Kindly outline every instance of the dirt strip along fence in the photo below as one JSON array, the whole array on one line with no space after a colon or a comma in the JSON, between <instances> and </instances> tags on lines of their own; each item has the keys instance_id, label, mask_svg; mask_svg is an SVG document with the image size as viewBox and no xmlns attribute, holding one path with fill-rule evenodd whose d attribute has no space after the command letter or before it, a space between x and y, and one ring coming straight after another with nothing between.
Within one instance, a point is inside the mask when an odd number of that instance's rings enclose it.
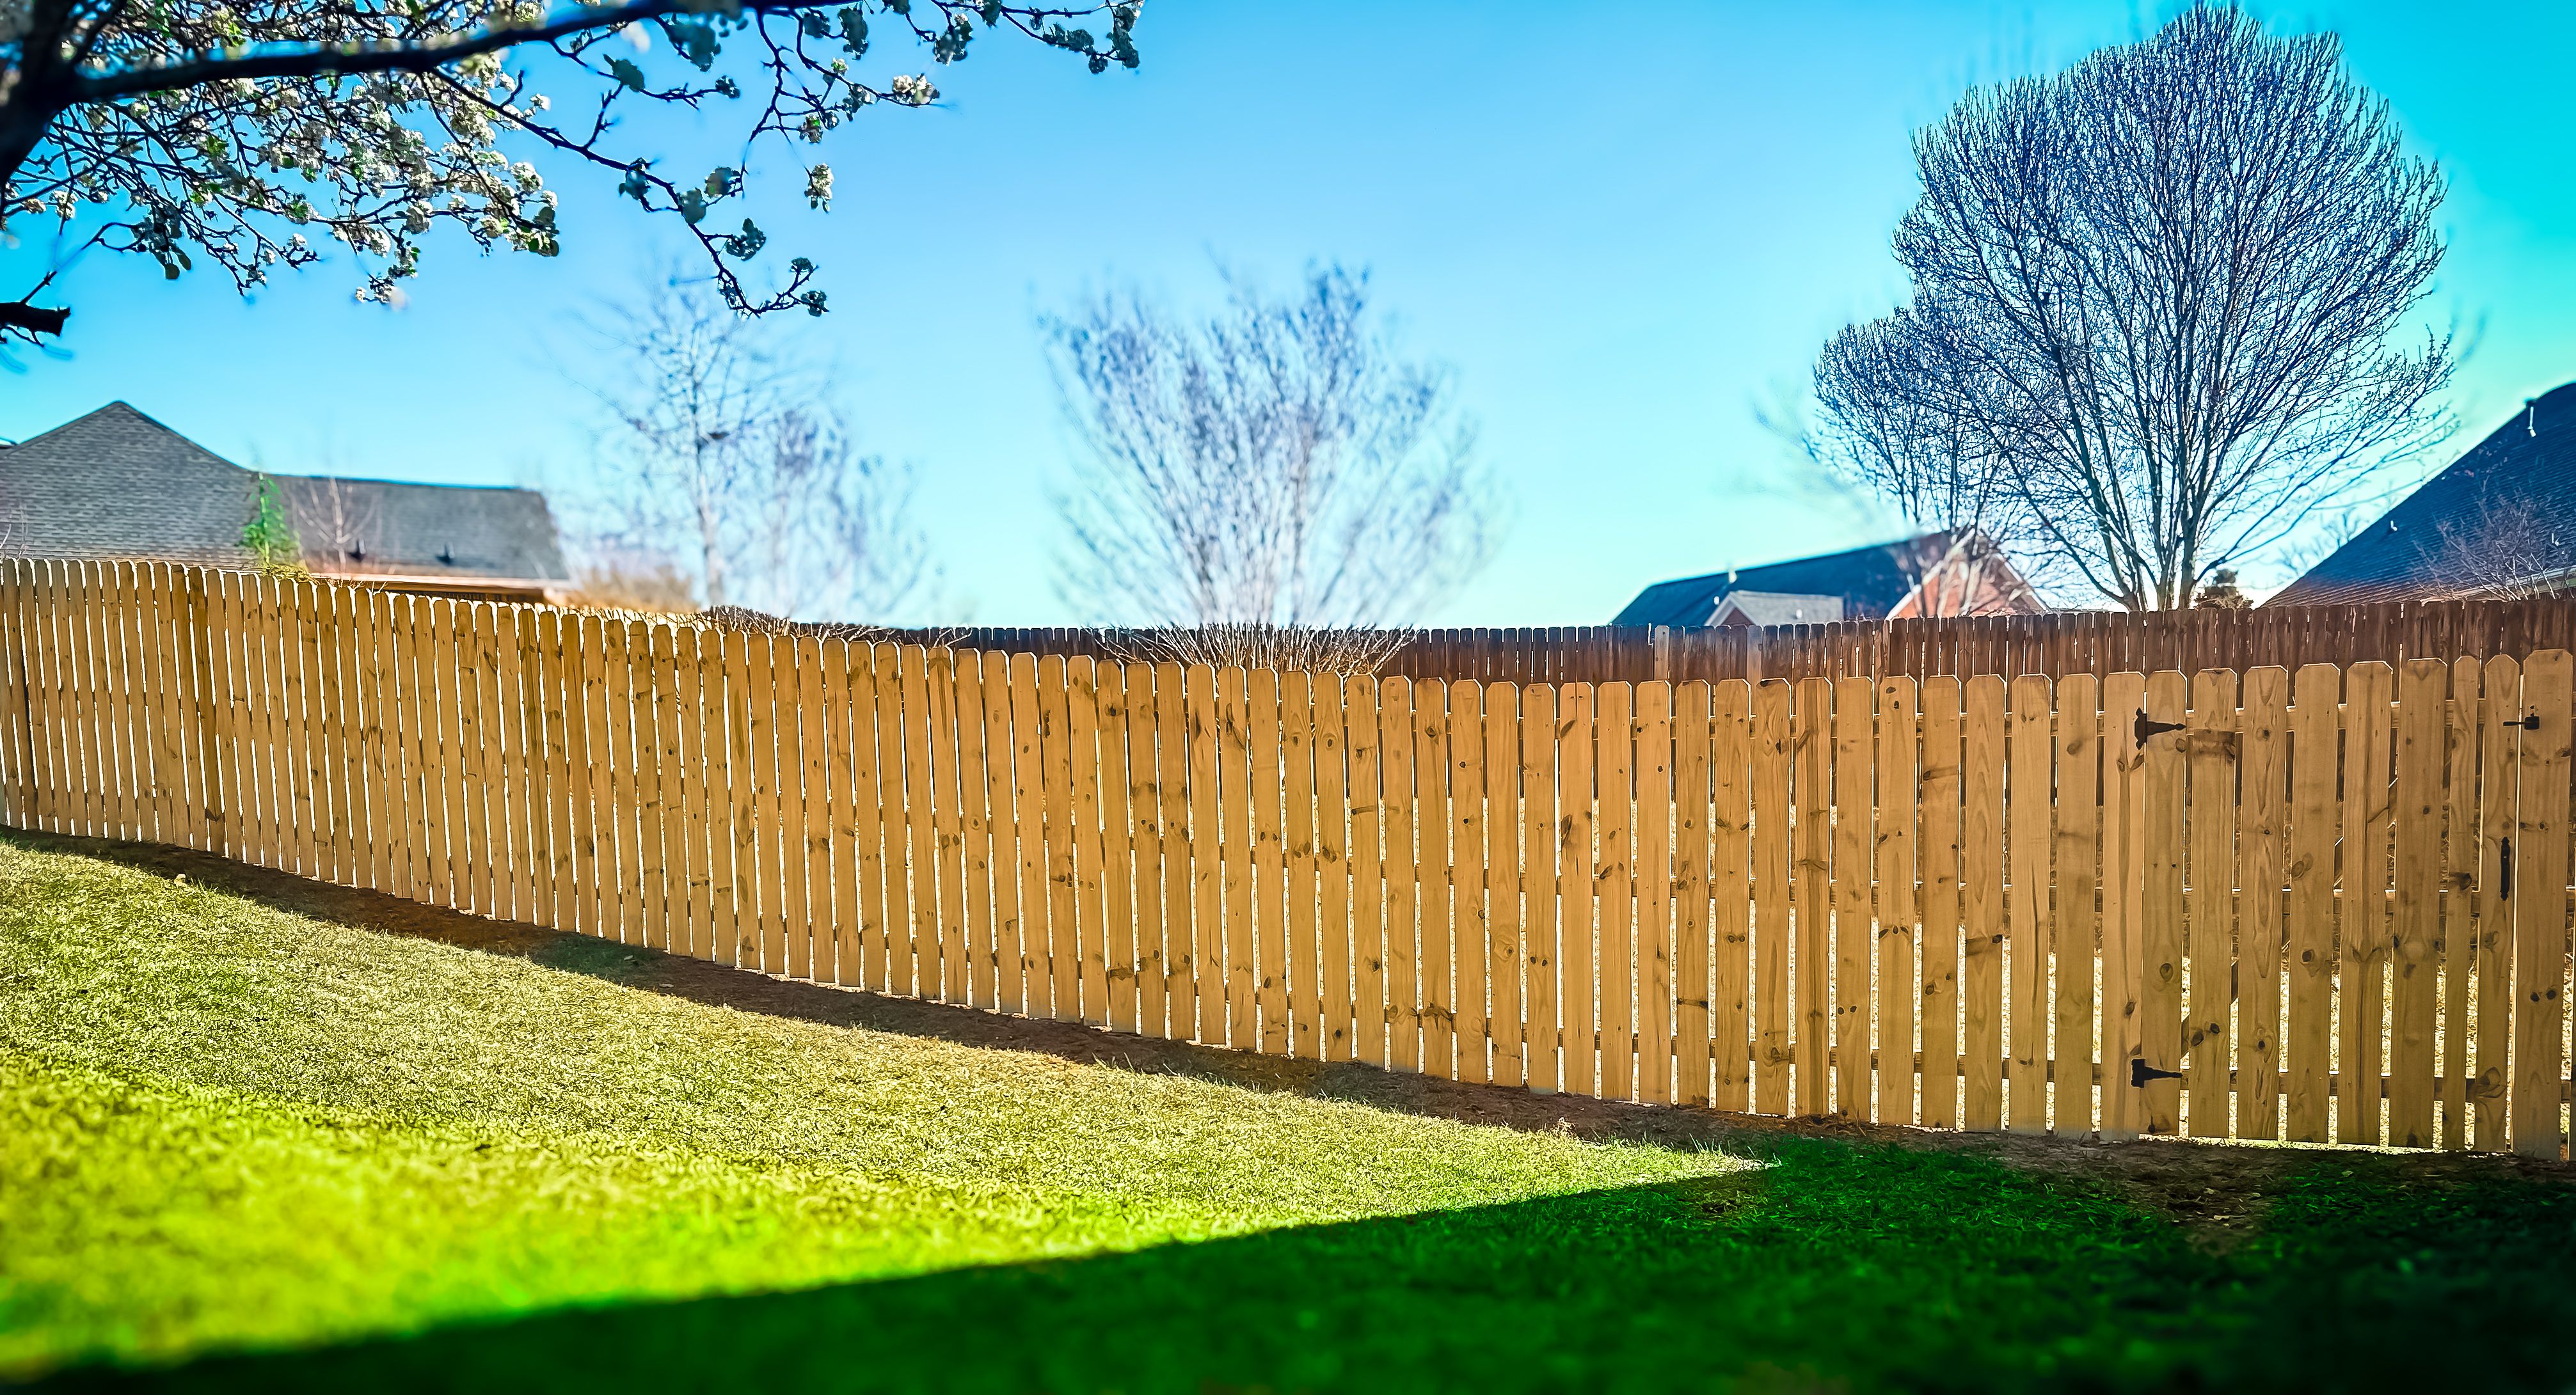
<instances>
[{"instance_id":1,"label":"dirt strip along fence","mask_svg":"<svg viewBox=\"0 0 2576 1395\"><path fill-rule=\"evenodd\" d=\"M0 562L0 816L13 826L173 844L421 901L805 979L1250 1050L1623 1099L1977 1129L2303 1140L2560 1154L2567 1130L2571 655L2142 673L1524 684L1155 666L719 630L162 565Z\"/></svg>"},{"instance_id":2,"label":"dirt strip along fence","mask_svg":"<svg viewBox=\"0 0 2576 1395\"><path fill-rule=\"evenodd\" d=\"M2377 659L2395 666L2413 658L2523 657L2541 648L2576 648L2576 600L2546 598L2520 601L2462 600L2149 613L2089 612L1877 621L1719 630L1637 626L1423 630L1409 635L1375 671L1379 677L1549 684L1868 676L2108 676L2114 672L2350 664ZM978 628L891 632L892 642L1117 661L1154 653L1149 632L1054 628Z\"/></svg>"}]
</instances>

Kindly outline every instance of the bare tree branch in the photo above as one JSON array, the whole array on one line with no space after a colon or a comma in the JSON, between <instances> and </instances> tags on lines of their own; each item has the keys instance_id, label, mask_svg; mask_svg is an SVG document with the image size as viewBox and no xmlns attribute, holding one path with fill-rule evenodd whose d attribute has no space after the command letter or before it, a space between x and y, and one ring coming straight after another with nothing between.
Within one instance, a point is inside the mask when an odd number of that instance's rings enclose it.
<instances>
[{"instance_id":1,"label":"bare tree branch","mask_svg":"<svg viewBox=\"0 0 2576 1395\"><path fill-rule=\"evenodd\" d=\"M277 268L311 266L331 241L346 245L365 272L359 299L396 303L433 227L459 228L482 247L558 254L557 195L533 162L504 153L507 146L619 174L618 196L685 224L729 303L743 313L826 309L812 260L795 256L766 288L744 275L769 241L753 220L715 216L745 193L758 147L809 147L871 105L926 106L940 95L924 73L870 74L871 17L919 43L939 65L961 60L978 33L1009 32L1080 57L1095 72L1135 64L1136 0L1069 8L979 0L759 0L715 5L667 0L549 9L543 0L154 0L0 0L0 231L34 217L81 229L83 243L153 257L172 279L209 262L247 292ZM703 173L674 171L618 117L644 103L704 112L750 97L742 158ZM60 334L63 312L30 305L31 291L0 307L0 342ZM811 207L828 208L835 190L830 166L800 157L792 168ZM554 116L547 87L576 93L571 119ZM1105 35L1076 26L1087 15L1106 21Z\"/></svg>"},{"instance_id":2,"label":"bare tree branch","mask_svg":"<svg viewBox=\"0 0 2576 1395\"><path fill-rule=\"evenodd\" d=\"M670 571L714 607L746 607L783 616L881 620L922 596L934 580L925 542L911 517L912 483L908 470L854 450L823 375L791 367L764 324L736 317L707 285L674 277L594 327L623 371L596 392L608 415L587 510L593 521L586 570L601 575Z\"/></svg>"}]
</instances>

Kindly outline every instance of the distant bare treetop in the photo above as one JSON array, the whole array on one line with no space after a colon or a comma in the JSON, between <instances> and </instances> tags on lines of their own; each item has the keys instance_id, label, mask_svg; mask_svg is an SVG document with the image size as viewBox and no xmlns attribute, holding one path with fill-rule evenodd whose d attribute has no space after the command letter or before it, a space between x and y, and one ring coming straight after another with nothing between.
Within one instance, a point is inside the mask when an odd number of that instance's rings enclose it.
<instances>
[{"instance_id":1,"label":"distant bare treetop","mask_svg":"<svg viewBox=\"0 0 2576 1395\"><path fill-rule=\"evenodd\" d=\"M906 469L855 451L822 372L788 365L775 350L768 325L736 315L709 286L674 278L612 313L596 331L608 343L619 377L597 391L612 421L603 433L589 505L589 575L675 576L708 607L747 606L785 617L880 621L920 596L932 579L925 542L911 515L912 481Z\"/></svg>"},{"instance_id":2,"label":"distant bare treetop","mask_svg":"<svg viewBox=\"0 0 2576 1395\"><path fill-rule=\"evenodd\" d=\"M1223 311L1192 324L1134 293L1100 295L1064 317L1042 320L1065 411L1084 449L1070 485L1056 500L1072 539L1058 566L1062 596L1101 624L1341 627L1410 623L1486 561L1497 517L1496 499L1473 467L1473 428L1455 408L1453 379L1446 367L1400 357L1371 319L1367 277L1333 266L1311 269L1296 294L1274 299L1237 277Z\"/></svg>"},{"instance_id":3,"label":"distant bare treetop","mask_svg":"<svg viewBox=\"0 0 2576 1395\"><path fill-rule=\"evenodd\" d=\"M2406 157L2386 104L2349 79L2334 35L2274 36L2235 8L2193 7L2145 42L2100 50L2066 73L1975 90L1913 143L1924 191L1893 239L1913 292L1894 314L1837 333L1816 363L1819 422L1810 447L1927 526L1983 526L2036 578L2138 610L2185 606L2211 572L2280 541L2379 466L2437 443L2451 423L2433 402L2455 365L2450 339L2427 333L2409 349L2389 346L2421 304L2445 250L2432 222L2445 185L2434 165Z\"/></svg>"}]
</instances>

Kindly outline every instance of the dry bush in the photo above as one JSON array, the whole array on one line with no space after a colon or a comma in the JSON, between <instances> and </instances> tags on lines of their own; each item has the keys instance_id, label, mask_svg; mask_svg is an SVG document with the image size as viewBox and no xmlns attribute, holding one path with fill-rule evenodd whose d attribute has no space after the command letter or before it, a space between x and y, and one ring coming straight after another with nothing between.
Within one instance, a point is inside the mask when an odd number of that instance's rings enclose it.
<instances>
[{"instance_id":1,"label":"dry bush","mask_svg":"<svg viewBox=\"0 0 2576 1395\"><path fill-rule=\"evenodd\" d=\"M1235 623L1106 632L1104 644L1122 662L1204 664L1214 668L1236 667L1358 675L1372 674L1415 635L1413 631L1397 629L1364 629L1249 623Z\"/></svg>"},{"instance_id":2,"label":"dry bush","mask_svg":"<svg viewBox=\"0 0 2576 1395\"><path fill-rule=\"evenodd\" d=\"M2459 595L2509 600L2533 599L2565 592L2576 565L2576 549L2563 541L2559 518L2527 494L2482 483L2476 504L2462 514L2440 521L2427 558L2437 578Z\"/></svg>"},{"instance_id":3,"label":"dry bush","mask_svg":"<svg viewBox=\"0 0 2576 1395\"><path fill-rule=\"evenodd\" d=\"M695 614L698 609L692 579L666 556L636 551L611 550L602 552L577 567L572 585L560 593L565 607L586 610L633 612L659 619Z\"/></svg>"}]
</instances>

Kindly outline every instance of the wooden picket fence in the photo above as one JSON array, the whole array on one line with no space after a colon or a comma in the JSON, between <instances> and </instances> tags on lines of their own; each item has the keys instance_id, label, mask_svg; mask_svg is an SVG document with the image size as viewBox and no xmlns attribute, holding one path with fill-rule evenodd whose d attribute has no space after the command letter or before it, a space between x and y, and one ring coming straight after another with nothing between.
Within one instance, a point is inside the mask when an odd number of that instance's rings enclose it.
<instances>
[{"instance_id":1,"label":"wooden picket fence","mask_svg":"<svg viewBox=\"0 0 2576 1395\"><path fill-rule=\"evenodd\" d=\"M2571 656L2146 673L1517 685L1158 666L718 630L160 565L0 561L0 818L17 827L172 843L394 895L790 976L1222 1046L1613 1098L1973 1129L2262 1138L2562 1153L2567 1127Z\"/></svg>"},{"instance_id":2,"label":"wooden picket fence","mask_svg":"<svg viewBox=\"0 0 2576 1395\"><path fill-rule=\"evenodd\" d=\"M1375 671L1378 676L1530 684L1909 676L2108 676L2114 673L2304 665L2526 655L2543 648L2576 648L2576 598L2537 598L2511 601L2474 599L2137 613L2097 611L1844 622L1742 629L1679 629L1659 626L1433 629L1407 632ZM975 628L893 632L893 642L1115 661L1151 651L1146 632L1061 628Z\"/></svg>"}]
</instances>

